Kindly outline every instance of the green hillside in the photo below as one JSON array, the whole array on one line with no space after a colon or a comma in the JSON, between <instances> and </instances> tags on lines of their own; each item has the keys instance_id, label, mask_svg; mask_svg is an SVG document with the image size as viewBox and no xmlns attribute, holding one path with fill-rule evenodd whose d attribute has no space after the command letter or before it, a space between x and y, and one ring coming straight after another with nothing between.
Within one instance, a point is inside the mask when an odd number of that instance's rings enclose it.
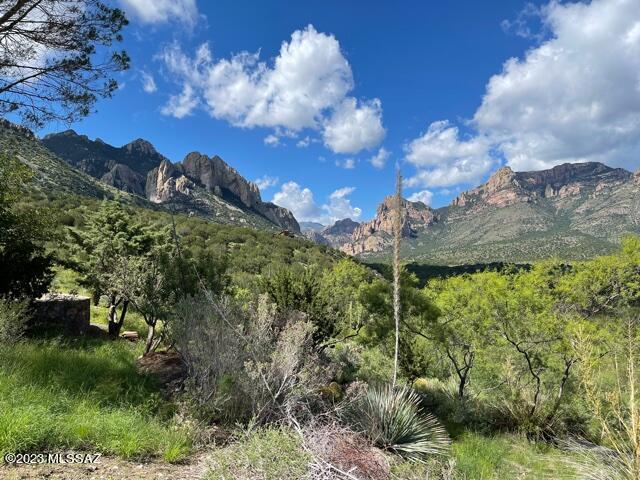
<instances>
[{"instance_id":1,"label":"green hillside","mask_svg":"<svg viewBox=\"0 0 640 480\"><path fill-rule=\"evenodd\" d=\"M196 187L192 196L181 198L179 202L168 202L161 205L150 202L142 197L124 192L97 180L93 177L74 168L47 149L28 131L14 127L7 123L0 126L0 148L9 155L15 156L32 169L36 175L29 194L50 199L58 197L62 194L102 199L106 198L111 199L117 197L127 204L138 206L153 210L182 213L187 215L196 216L221 224L229 224L262 229L273 232L280 231L278 227L260 215L249 210L240 207L208 192L203 188Z\"/></svg>"}]
</instances>

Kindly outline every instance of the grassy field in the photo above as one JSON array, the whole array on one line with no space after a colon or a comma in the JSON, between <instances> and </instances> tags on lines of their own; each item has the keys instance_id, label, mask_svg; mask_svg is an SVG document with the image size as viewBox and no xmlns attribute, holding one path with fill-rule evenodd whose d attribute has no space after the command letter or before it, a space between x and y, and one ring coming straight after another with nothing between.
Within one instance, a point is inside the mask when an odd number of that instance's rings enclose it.
<instances>
[{"instance_id":1,"label":"grassy field","mask_svg":"<svg viewBox=\"0 0 640 480\"><path fill-rule=\"evenodd\" d=\"M94 451L126 457L162 456L166 461L177 461L190 452L189 432L173 423L173 406L163 401L152 381L136 373L134 361L141 349L128 343L86 339L65 341L57 340L31 340L11 346L4 346L0 352L0 455L7 452L36 452L69 449Z\"/></svg>"}]
</instances>

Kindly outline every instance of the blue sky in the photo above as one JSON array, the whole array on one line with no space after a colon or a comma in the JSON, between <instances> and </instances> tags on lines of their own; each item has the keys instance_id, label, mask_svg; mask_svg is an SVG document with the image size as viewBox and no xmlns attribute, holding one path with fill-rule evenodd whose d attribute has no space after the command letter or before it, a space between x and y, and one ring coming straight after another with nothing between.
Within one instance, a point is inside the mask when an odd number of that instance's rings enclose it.
<instances>
[{"instance_id":1,"label":"blue sky","mask_svg":"<svg viewBox=\"0 0 640 480\"><path fill-rule=\"evenodd\" d=\"M120 76L121 88L112 99L98 102L96 113L71 127L81 133L119 146L141 136L173 161L180 161L190 150L220 156L250 180L261 179L263 200L273 200L293 210L299 220L331 221L344 216L369 219L383 196L393 190L395 163L400 163L406 182L405 196L430 202L435 207L447 204L459 191L478 184L503 163L517 170L546 168L567 161L599 161L631 169L638 168L640 146L640 10L635 0L552 3L516 0L488 1L286 1L118 0L130 19L124 44L132 59L132 68ZM66 129L67 125L52 124L39 134Z\"/></svg>"}]
</instances>

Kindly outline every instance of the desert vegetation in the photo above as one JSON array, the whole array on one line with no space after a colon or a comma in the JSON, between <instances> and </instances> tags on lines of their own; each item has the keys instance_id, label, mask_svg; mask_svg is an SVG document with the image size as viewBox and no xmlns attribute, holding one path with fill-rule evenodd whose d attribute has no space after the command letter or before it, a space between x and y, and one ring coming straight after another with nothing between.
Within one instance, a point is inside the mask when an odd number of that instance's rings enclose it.
<instances>
[{"instance_id":1,"label":"desert vegetation","mask_svg":"<svg viewBox=\"0 0 640 480\"><path fill-rule=\"evenodd\" d=\"M581 262L542 261L524 268L505 265L469 273L433 276L422 286L415 275L400 267L395 297L393 280L331 249L298 239L125 205L117 201L58 196L53 203L38 195L18 196L30 178L5 157L0 177L3 184L1 261L23 277L3 277L0 307L0 452L68 449L98 451L110 456L186 463L197 452L208 452L205 478L638 478L638 304L640 292L640 238L626 236L617 253ZM91 322L98 328L77 339L30 330L30 301L45 290L91 295ZM143 367L167 358L178 359L179 373L168 380L161 369ZM131 343L119 337L123 331L136 331L143 340ZM16 244L29 254L16 256Z\"/></svg>"}]
</instances>

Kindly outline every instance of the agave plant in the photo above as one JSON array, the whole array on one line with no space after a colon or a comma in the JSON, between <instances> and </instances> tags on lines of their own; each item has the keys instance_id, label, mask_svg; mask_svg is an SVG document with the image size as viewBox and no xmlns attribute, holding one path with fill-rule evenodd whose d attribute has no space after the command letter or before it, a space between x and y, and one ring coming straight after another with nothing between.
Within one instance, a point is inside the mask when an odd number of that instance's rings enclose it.
<instances>
[{"instance_id":1,"label":"agave plant","mask_svg":"<svg viewBox=\"0 0 640 480\"><path fill-rule=\"evenodd\" d=\"M398 454L408 459L422 461L430 455L446 453L450 444L450 440L444 428L434 416L422 412L420 406L420 397L415 391L405 386L395 388L388 386L369 388L366 393L351 403L345 411L345 419L354 429L363 433L378 447Z\"/></svg>"}]
</instances>

